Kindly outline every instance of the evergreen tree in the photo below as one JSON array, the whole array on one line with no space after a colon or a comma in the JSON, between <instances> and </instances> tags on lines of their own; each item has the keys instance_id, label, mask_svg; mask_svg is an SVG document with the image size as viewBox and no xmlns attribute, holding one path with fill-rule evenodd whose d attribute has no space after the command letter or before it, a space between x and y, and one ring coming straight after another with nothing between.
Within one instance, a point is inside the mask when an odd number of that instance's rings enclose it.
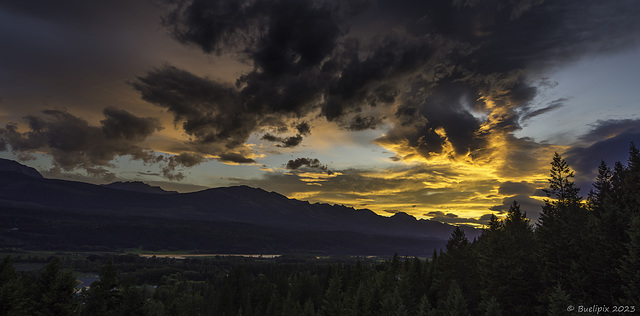
<instances>
[{"instance_id":1,"label":"evergreen tree","mask_svg":"<svg viewBox=\"0 0 640 316\"><path fill-rule=\"evenodd\" d=\"M620 200L615 198L615 194L613 181L615 173L602 161L598 169L598 174L588 197L588 207L590 211L589 229L590 235L589 242L591 253L599 255L590 257L591 268L588 272L591 282L594 286L589 288L590 296L593 301L613 301L622 296L621 290L619 286L622 282L616 270L619 264L619 260L626 252L624 245L628 239L626 232L629 220L625 217L620 204ZM609 284L609 286L597 286L602 284Z\"/></svg>"},{"instance_id":2,"label":"evergreen tree","mask_svg":"<svg viewBox=\"0 0 640 316\"><path fill-rule=\"evenodd\" d=\"M467 302L460 288L454 279L450 284L448 295L443 305L442 311L444 315L451 316L462 316L469 315L468 310Z\"/></svg>"},{"instance_id":3,"label":"evergreen tree","mask_svg":"<svg viewBox=\"0 0 640 316\"><path fill-rule=\"evenodd\" d=\"M29 296L24 286L20 277L13 266L13 262L10 256L6 256L0 264L0 315L31 315Z\"/></svg>"},{"instance_id":4,"label":"evergreen tree","mask_svg":"<svg viewBox=\"0 0 640 316\"><path fill-rule=\"evenodd\" d=\"M603 160L598 167L598 174L594 183L593 186L594 187L590 192L588 196L588 202L590 209L596 213L602 213L605 208L605 204L610 201L613 197L613 189L612 180L613 172L607 165Z\"/></svg>"},{"instance_id":5,"label":"evergreen tree","mask_svg":"<svg viewBox=\"0 0 640 316\"><path fill-rule=\"evenodd\" d=\"M589 280L584 278L585 272L590 270L589 258L591 254L587 229L588 225L588 213L581 203L581 198L578 194L579 190L572 181L574 175L565 160L556 153L551 164L549 188L545 190L548 196L555 200L546 200L543 211L540 215L536 232L539 259L538 263L542 268L542 280L548 289L558 282L572 297L585 300L589 298L586 292L590 288ZM544 299L549 295L543 295Z\"/></svg>"},{"instance_id":6,"label":"evergreen tree","mask_svg":"<svg viewBox=\"0 0 640 316\"><path fill-rule=\"evenodd\" d=\"M344 313L343 304L342 281L339 275L335 274L330 280L326 291L323 300L322 308L326 316L327 315L341 315Z\"/></svg>"},{"instance_id":7,"label":"evergreen tree","mask_svg":"<svg viewBox=\"0 0 640 316\"><path fill-rule=\"evenodd\" d=\"M84 314L89 315L118 315L119 308L122 300L122 296L117 279L117 272L112 260L114 259L110 258L102 269L99 280L92 283L86 295L86 304Z\"/></svg>"},{"instance_id":8,"label":"evergreen tree","mask_svg":"<svg viewBox=\"0 0 640 316\"><path fill-rule=\"evenodd\" d=\"M629 151L629 157L628 164L624 178L624 184L623 197L622 197L629 215L636 213L640 210L640 152L632 142Z\"/></svg>"},{"instance_id":9,"label":"evergreen tree","mask_svg":"<svg viewBox=\"0 0 640 316\"><path fill-rule=\"evenodd\" d=\"M365 282L361 281L358 286L355 293L351 299L347 298L349 303L348 310L349 314L355 316L365 316L371 314L370 305L371 307L371 292L367 287Z\"/></svg>"},{"instance_id":10,"label":"evergreen tree","mask_svg":"<svg viewBox=\"0 0 640 316\"><path fill-rule=\"evenodd\" d=\"M422 296L418 309L417 315L420 316L434 316L436 312L433 308L427 295L426 294Z\"/></svg>"},{"instance_id":11,"label":"evergreen tree","mask_svg":"<svg viewBox=\"0 0 640 316\"><path fill-rule=\"evenodd\" d=\"M485 298L479 305L480 309L485 316L501 316L503 315L502 308L500 304L496 299L495 297L490 297L489 299Z\"/></svg>"},{"instance_id":12,"label":"evergreen tree","mask_svg":"<svg viewBox=\"0 0 640 316\"><path fill-rule=\"evenodd\" d=\"M562 288L560 284L558 284L552 288L547 300L549 303L547 311L548 315L552 316L561 315L569 315L575 313L575 306L571 302L570 295L565 292Z\"/></svg>"},{"instance_id":13,"label":"evergreen tree","mask_svg":"<svg viewBox=\"0 0 640 316\"><path fill-rule=\"evenodd\" d=\"M625 189L624 180L627 174L627 170L625 166L618 160L614 165L614 166L611 178L612 194L611 192L612 198L611 202L615 203L615 205L622 209L624 207L623 198Z\"/></svg>"},{"instance_id":14,"label":"evergreen tree","mask_svg":"<svg viewBox=\"0 0 640 316\"><path fill-rule=\"evenodd\" d=\"M548 195L546 196L555 198L555 201L546 202L552 205L559 206L569 206L579 204L582 198L578 195L579 189L572 180L575 176L575 174L569 167L568 163L557 153L555 153L551 164L550 177L548 180L550 188L542 190Z\"/></svg>"},{"instance_id":15,"label":"evergreen tree","mask_svg":"<svg viewBox=\"0 0 640 316\"><path fill-rule=\"evenodd\" d=\"M50 263L45 267L44 273L40 276L38 284L37 305L37 309L34 315L74 315L78 313L78 305L75 299L75 287L77 283L76 279L73 275L72 271L68 270L62 270L59 258L54 257Z\"/></svg>"},{"instance_id":16,"label":"evergreen tree","mask_svg":"<svg viewBox=\"0 0 640 316\"><path fill-rule=\"evenodd\" d=\"M531 306L535 306L537 303L532 294L537 292L539 288L535 258L536 247L533 230L525 213L521 211L518 203L514 201L510 207L504 222L499 222L493 217L488 229L484 230L479 243L479 271L483 286L482 294L485 305L494 300L503 307L506 314L528 315L533 313Z\"/></svg>"},{"instance_id":17,"label":"evergreen tree","mask_svg":"<svg viewBox=\"0 0 640 316\"><path fill-rule=\"evenodd\" d=\"M631 225L628 232L630 238L628 243L626 245L628 252L622 259L622 264L618 271L620 278L622 281L622 288L625 298L621 303L629 305L634 305L637 309L640 305L640 212L633 217Z\"/></svg>"},{"instance_id":18,"label":"evergreen tree","mask_svg":"<svg viewBox=\"0 0 640 316\"><path fill-rule=\"evenodd\" d=\"M431 292L435 293L436 305L439 309L443 301L447 299L449 293L451 280L455 280L457 285L461 290L469 305L474 306L478 303L479 299L478 291L479 285L479 281L476 277L477 273L477 261L470 244L464 232L460 227L456 227L453 232L446 245L446 252L439 255L438 259L435 263L434 278L431 287Z\"/></svg>"},{"instance_id":19,"label":"evergreen tree","mask_svg":"<svg viewBox=\"0 0 640 316\"><path fill-rule=\"evenodd\" d=\"M311 300L307 300L304 305L303 307L303 311L302 315L309 316L313 316L317 315L313 302Z\"/></svg>"},{"instance_id":20,"label":"evergreen tree","mask_svg":"<svg viewBox=\"0 0 640 316\"><path fill-rule=\"evenodd\" d=\"M462 252L466 251L469 244L469 242L463 230L458 226L456 226L450 238L447 242L446 247L447 253L451 254L459 252Z\"/></svg>"},{"instance_id":21,"label":"evergreen tree","mask_svg":"<svg viewBox=\"0 0 640 316\"><path fill-rule=\"evenodd\" d=\"M381 315L388 316L407 316L408 313L400 295L397 286L392 292L385 294L382 302Z\"/></svg>"}]
</instances>

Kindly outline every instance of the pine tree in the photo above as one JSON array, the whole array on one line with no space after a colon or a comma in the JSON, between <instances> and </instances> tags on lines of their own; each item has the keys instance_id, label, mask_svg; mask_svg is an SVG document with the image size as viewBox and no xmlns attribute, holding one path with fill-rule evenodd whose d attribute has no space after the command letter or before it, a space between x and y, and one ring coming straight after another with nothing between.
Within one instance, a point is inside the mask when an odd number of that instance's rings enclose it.
<instances>
[{"instance_id":1,"label":"pine tree","mask_svg":"<svg viewBox=\"0 0 640 316\"><path fill-rule=\"evenodd\" d=\"M73 275L72 271L68 270L62 270L60 260L55 256L50 263L45 267L45 271L41 276L38 283L38 295L36 315L74 315L78 313L78 305L75 299L75 287L77 283L76 279Z\"/></svg>"},{"instance_id":2,"label":"pine tree","mask_svg":"<svg viewBox=\"0 0 640 316\"><path fill-rule=\"evenodd\" d=\"M536 248L533 230L525 213L521 211L518 203L514 201L510 207L507 215L504 221L498 223L494 216L488 228L484 230L479 243L479 273L483 285L482 294L485 305L494 300L503 307L506 314L512 314L525 315L533 313L531 306L537 305L534 294L539 290L538 274L535 259L535 252Z\"/></svg>"},{"instance_id":3,"label":"pine tree","mask_svg":"<svg viewBox=\"0 0 640 316\"><path fill-rule=\"evenodd\" d=\"M118 315L119 308L122 300L122 296L117 279L117 272L112 260L114 259L110 258L102 269L99 280L92 283L86 295L86 306L84 312L87 315Z\"/></svg>"},{"instance_id":4,"label":"pine tree","mask_svg":"<svg viewBox=\"0 0 640 316\"><path fill-rule=\"evenodd\" d=\"M623 182L624 180L623 200L625 204L627 212L630 214L637 213L640 209L640 152L632 142L629 151L629 158L625 176Z\"/></svg>"},{"instance_id":5,"label":"pine tree","mask_svg":"<svg viewBox=\"0 0 640 316\"><path fill-rule=\"evenodd\" d=\"M458 226L456 226L453 231L451 236L446 245L447 253L452 253L461 251L465 251L469 244L469 242L463 230Z\"/></svg>"},{"instance_id":6,"label":"pine tree","mask_svg":"<svg viewBox=\"0 0 640 316\"><path fill-rule=\"evenodd\" d=\"M426 294L422 296L418 308L417 316L434 316L436 312L433 308L427 295Z\"/></svg>"},{"instance_id":7,"label":"pine tree","mask_svg":"<svg viewBox=\"0 0 640 316\"><path fill-rule=\"evenodd\" d=\"M604 211L605 205L612 197L613 193L613 189L612 180L613 173L604 161L601 162L598 168L598 174L594 183L593 186L594 187L590 192L588 196L588 201L590 209L596 213L600 213Z\"/></svg>"},{"instance_id":8,"label":"pine tree","mask_svg":"<svg viewBox=\"0 0 640 316\"><path fill-rule=\"evenodd\" d=\"M629 305L640 306L640 225L640 212L633 217L628 233L630 238L628 243L626 245L628 252L625 256L622 257L622 264L618 271L618 272L622 281L622 288L625 298L621 303Z\"/></svg>"},{"instance_id":9,"label":"pine tree","mask_svg":"<svg viewBox=\"0 0 640 316\"><path fill-rule=\"evenodd\" d=\"M557 206L569 206L579 204L582 198L578 196L579 190L572 180L575 176L575 174L569 167L568 163L557 153L555 153L551 164L550 177L548 180L550 188L542 190L548 195L546 196L555 198L557 200L548 203Z\"/></svg>"},{"instance_id":10,"label":"pine tree","mask_svg":"<svg viewBox=\"0 0 640 316\"><path fill-rule=\"evenodd\" d=\"M407 316L408 313L400 295L397 287L395 287L393 291L389 293L386 293L384 297L382 302L381 315L388 316Z\"/></svg>"},{"instance_id":11,"label":"pine tree","mask_svg":"<svg viewBox=\"0 0 640 316\"><path fill-rule=\"evenodd\" d=\"M476 298L477 278L475 278L477 266L468 239L464 232L460 227L456 227L451 234L446 246L446 252L440 254L434 263L433 280L430 291L435 293L436 305L440 308L442 302L448 298L450 287L450 281L456 280L456 286L460 288L464 296L474 304L477 304Z\"/></svg>"},{"instance_id":12,"label":"pine tree","mask_svg":"<svg viewBox=\"0 0 640 316\"><path fill-rule=\"evenodd\" d=\"M327 315L340 315L344 313L343 308L342 281L339 275L335 274L329 281L328 287L325 293L323 300L322 308L326 316Z\"/></svg>"},{"instance_id":13,"label":"pine tree","mask_svg":"<svg viewBox=\"0 0 640 316\"><path fill-rule=\"evenodd\" d=\"M24 286L20 277L14 268L12 258L7 255L0 264L0 315L31 315L31 311L29 307L29 296Z\"/></svg>"},{"instance_id":14,"label":"pine tree","mask_svg":"<svg viewBox=\"0 0 640 316\"><path fill-rule=\"evenodd\" d=\"M313 316L317 314L313 303L311 300L307 300L304 305L303 307L303 311L302 315L309 316Z\"/></svg>"},{"instance_id":15,"label":"pine tree","mask_svg":"<svg viewBox=\"0 0 640 316\"><path fill-rule=\"evenodd\" d=\"M622 281L616 270L620 259L626 252L624 245L628 239L626 232L629 220L624 216L620 202L615 197L613 180L614 173L603 160L598 169L598 174L588 197L588 207L590 212L589 229L591 233L588 241L592 253L599 255L590 257L591 268L588 272L591 282L594 286L589 288L590 296L593 301L612 301L622 295L619 285ZM598 286L598 284L609 284L609 286Z\"/></svg>"},{"instance_id":16,"label":"pine tree","mask_svg":"<svg viewBox=\"0 0 640 316\"><path fill-rule=\"evenodd\" d=\"M567 289L570 295L577 299L588 299L587 289L589 289L588 279L583 278L585 271L590 271L589 261L591 254L589 235L587 231L588 225L588 213L581 203L581 198L578 194L579 190L572 181L574 175L565 160L556 153L551 164L549 188L544 191L555 200L546 200L543 211L540 215L536 232L539 260L539 265L544 268L541 272L544 284L549 288L554 284L560 283L563 289Z\"/></svg>"},{"instance_id":17,"label":"pine tree","mask_svg":"<svg viewBox=\"0 0 640 316\"><path fill-rule=\"evenodd\" d=\"M471 249L470 244L464 232L460 227L456 227L452 233L446 245L446 252L441 254L435 263L434 279L430 290L435 293L436 301L436 305L440 308L442 302L448 297L450 288L450 281L456 280L456 286L460 288L463 294L468 301L469 305L475 306L479 300L477 292L479 280L475 277L477 274L477 264L476 259Z\"/></svg>"},{"instance_id":18,"label":"pine tree","mask_svg":"<svg viewBox=\"0 0 640 316\"><path fill-rule=\"evenodd\" d=\"M454 279L450 284L448 295L443 305L442 311L444 315L451 316L460 316L469 315L467 303L460 288Z\"/></svg>"},{"instance_id":19,"label":"pine tree","mask_svg":"<svg viewBox=\"0 0 640 316\"><path fill-rule=\"evenodd\" d=\"M479 305L479 306L482 311L483 315L488 316L501 316L503 315L502 308L500 304L496 299L495 297L490 297L489 299L485 298Z\"/></svg>"},{"instance_id":20,"label":"pine tree","mask_svg":"<svg viewBox=\"0 0 640 316\"><path fill-rule=\"evenodd\" d=\"M547 300L549 303L547 311L548 315L552 316L561 315L570 315L575 313L575 307L576 306L572 305L570 295L565 292L562 288L560 284L557 284L552 290L549 295Z\"/></svg>"}]
</instances>

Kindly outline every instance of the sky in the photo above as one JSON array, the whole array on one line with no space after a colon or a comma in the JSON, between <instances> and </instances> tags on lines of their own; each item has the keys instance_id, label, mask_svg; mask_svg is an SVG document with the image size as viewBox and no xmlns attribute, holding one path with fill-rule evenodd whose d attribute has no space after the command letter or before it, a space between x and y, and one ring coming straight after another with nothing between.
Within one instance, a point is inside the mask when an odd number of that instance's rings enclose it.
<instances>
[{"instance_id":1,"label":"sky","mask_svg":"<svg viewBox=\"0 0 640 316\"><path fill-rule=\"evenodd\" d=\"M493 214L501 217L515 199L534 221L541 210L553 152L560 153L576 172L576 180L586 197L599 162L626 161L630 142L640 143L640 18L640 2L633 0L606 1L406 0L224 0L158 1L146 0L78 1L10 0L0 4L0 155L36 168L47 177L90 182L141 181L184 193L218 186L249 185L304 200L370 209L383 216L405 211L412 216L455 224L483 225Z\"/></svg>"}]
</instances>

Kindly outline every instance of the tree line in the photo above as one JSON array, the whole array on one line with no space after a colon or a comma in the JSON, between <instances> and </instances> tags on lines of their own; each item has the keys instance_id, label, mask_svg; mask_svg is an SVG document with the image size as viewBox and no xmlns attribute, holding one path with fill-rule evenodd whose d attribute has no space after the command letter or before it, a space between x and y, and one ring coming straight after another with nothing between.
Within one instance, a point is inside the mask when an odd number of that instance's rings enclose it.
<instances>
[{"instance_id":1,"label":"tree line","mask_svg":"<svg viewBox=\"0 0 640 316\"><path fill-rule=\"evenodd\" d=\"M453 231L444 251L436 252L428 260L395 256L387 260L345 260L321 261L314 258L266 260L244 259L192 259L179 262L126 256L99 259L104 261L99 280L83 291L75 290L75 277L56 257L39 273L17 273L8 257L0 264L0 315L548 315L565 315L578 312L578 306L627 306L622 311L635 311L640 305L640 152L631 144L628 163L616 162L612 169L602 161L592 189L584 200L573 180L574 173L562 157L556 153L552 160L546 200L538 221L532 224L517 202L513 202L504 218L493 217L478 238L470 241L459 227Z\"/></svg>"}]
</instances>

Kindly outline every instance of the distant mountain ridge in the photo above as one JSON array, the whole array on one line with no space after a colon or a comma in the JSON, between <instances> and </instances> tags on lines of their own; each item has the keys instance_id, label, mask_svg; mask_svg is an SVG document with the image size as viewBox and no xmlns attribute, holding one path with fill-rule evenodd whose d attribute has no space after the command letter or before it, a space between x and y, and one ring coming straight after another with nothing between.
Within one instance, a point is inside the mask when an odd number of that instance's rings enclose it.
<instances>
[{"instance_id":1,"label":"distant mountain ridge","mask_svg":"<svg viewBox=\"0 0 640 316\"><path fill-rule=\"evenodd\" d=\"M447 240L454 226L434 221L419 219L401 212L389 217L380 216L367 209L356 209L344 206L305 202L288 198L280 194L246 186L239 186L215 188L189 193L173 193L149 186L141 182L112 184L103 186L79 182L37 177L28 169L1 166L9 163L2 161L0 166L0 203L14 205L24 205L30 208L65 210L86 215L105 216L129 216L212 222L243 223L300 232L351 232L376 236L385 236L403 238L415 238L427 240ZM478 235L478 230L466 228L470 239Z\"/></svg>"},{"instance_id":2,"label":"distant mountain ridge","mask_svg":"<svg viewBox=\"0 0 640 316\"><path fill-rule=\"evenodd\" d=\"M146 193L165 194L178 194L178 191L168 191L163 189L159 186L152 186L143 182L139 181L119 181L108 184L105 184L101 186L115 189Z\"/></svg>"},{"instance_id":3,"label":"distant mountain ridge","mask_svg":"<svg viewBox=\"0 0 640 316\"><path fill-rule=\"evenodd\" d=\"M15 161L7 159L0 158L0 171L4 171L15 172L19 173L36 178L44 178L36 169L21 164Z\"/></svg>"}]
</instances>

